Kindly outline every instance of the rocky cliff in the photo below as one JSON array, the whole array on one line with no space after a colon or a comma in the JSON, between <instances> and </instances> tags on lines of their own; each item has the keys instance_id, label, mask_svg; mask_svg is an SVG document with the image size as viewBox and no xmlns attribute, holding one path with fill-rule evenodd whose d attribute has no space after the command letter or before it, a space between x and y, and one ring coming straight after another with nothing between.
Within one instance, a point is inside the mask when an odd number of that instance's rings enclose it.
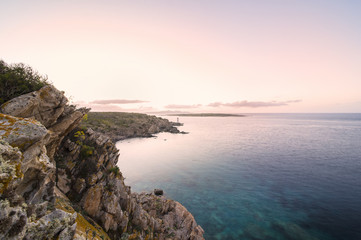
<instances>
[{"instance_id":1,"label":"rocky cliff","mask_svg":"<svg viewBox=\"0 0 361 240\"><path fill-rule=\"evenodd\" d=\"M155 134L160 132L181 133L185 133L180 131L174 126L179 126L182 124L178 123L170 122L169 120L151 115L136 113L114 112L90 112L87 116L86 121L82 121L81 126L83 128L91 128L95 131L100 132L106 135L111 138L114 142L128 138L139 137L151 137Z\"/></svg>"},{"instance_id":2,"label":"rocky cliff","mask_svg":"<svg viewBox=\"0 0 361 240\"><path fill-rule=\"evenodd\" d=\"M63 93L51 86L46 86L38 91L23 95L4 103L0 108L0 239L203 239L203 229L196 222L191 214L178 202L150 194L143 194L132 193L130 188L124 184L124 178L116 165L118 158L118 151L112 141L108 137L89 128L85 130L77 127L88 109L76 109L68 105Z\"/></svg>"}]
</instances>

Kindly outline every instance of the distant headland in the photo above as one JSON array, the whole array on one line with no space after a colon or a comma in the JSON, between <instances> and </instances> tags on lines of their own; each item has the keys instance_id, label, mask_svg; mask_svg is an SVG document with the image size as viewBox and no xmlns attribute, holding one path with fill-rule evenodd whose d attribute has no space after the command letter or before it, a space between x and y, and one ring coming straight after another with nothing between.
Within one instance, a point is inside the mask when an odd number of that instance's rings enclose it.
<instances>
[{"instance_id":1,"label":"distant headland","mask_svg":"<svg viewBox=\"0 0 361 240\"><path fill-rule=\"evenodd\" d=\"M170 114L167 116L174 116L191 117L246 117L246 115L236 114L231 114L213 113L185 113L181 114Z\"/></svg>"}]
</instances>

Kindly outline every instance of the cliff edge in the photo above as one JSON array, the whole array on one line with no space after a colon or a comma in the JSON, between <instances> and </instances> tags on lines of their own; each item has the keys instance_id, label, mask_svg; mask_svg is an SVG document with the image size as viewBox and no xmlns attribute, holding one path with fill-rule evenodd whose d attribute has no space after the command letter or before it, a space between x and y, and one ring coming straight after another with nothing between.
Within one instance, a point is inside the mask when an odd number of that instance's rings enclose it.
<instances>
[{"instance_id":1,"label":"cliff edge","mask_svg":"<svg viewBox=\"0 0 361 240\"><path fill-rule=\"evenodd\" d=\"M68 105L65 95L50 84L40 90L19 96L1 105L0 112L0 239L203 239L203 230L196 222L193 216L178 202L151 194L143 193L132 193L130 187L124 184L124 177L116 165L118 158L118 151L110 138L89 128L78 128L79 124L89 109L77 109Z\"/></svg>"}]
</instances>

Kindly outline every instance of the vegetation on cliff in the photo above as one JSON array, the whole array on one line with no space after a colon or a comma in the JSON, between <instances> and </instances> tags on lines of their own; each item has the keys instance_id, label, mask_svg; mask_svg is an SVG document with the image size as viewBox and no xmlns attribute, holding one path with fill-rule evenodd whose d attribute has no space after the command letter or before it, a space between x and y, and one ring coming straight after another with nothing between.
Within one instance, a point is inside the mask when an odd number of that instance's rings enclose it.
<instances>
[{"instance_id":1,"label":"vegetation on cliff","mask_svg":"<svg viewBox=\"0 0 361 240\"><path fill-rule=\"evenodd\" d=\"M29 66L22 63L14 64L10 65L6 63L2 60L0 60L0 105L9 100L18 96L31 92L36 91L45 86L49 84L47 77L40 74Z\"/></svg>"}]
</instances>

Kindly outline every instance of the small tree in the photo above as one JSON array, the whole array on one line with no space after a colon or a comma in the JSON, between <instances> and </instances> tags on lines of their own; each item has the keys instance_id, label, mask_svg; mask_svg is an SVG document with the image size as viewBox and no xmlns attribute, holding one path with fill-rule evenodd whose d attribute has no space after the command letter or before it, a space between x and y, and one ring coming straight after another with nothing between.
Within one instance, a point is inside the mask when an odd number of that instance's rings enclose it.
<instances>
[{"instance_id":1,"label":"small tree","mask_svg":"<svg viewBox=\"0 0 361 240\"><path fill-rule=\"evenodd\" d=\"M38 90L44 86L49 84L47 76L40 75L40 74L29 66L22 63L14 64L10 65L6 64L3 60L0 60L0 105L9 100L18 96L34 91Z\"/></svg>"}]
</instances>

